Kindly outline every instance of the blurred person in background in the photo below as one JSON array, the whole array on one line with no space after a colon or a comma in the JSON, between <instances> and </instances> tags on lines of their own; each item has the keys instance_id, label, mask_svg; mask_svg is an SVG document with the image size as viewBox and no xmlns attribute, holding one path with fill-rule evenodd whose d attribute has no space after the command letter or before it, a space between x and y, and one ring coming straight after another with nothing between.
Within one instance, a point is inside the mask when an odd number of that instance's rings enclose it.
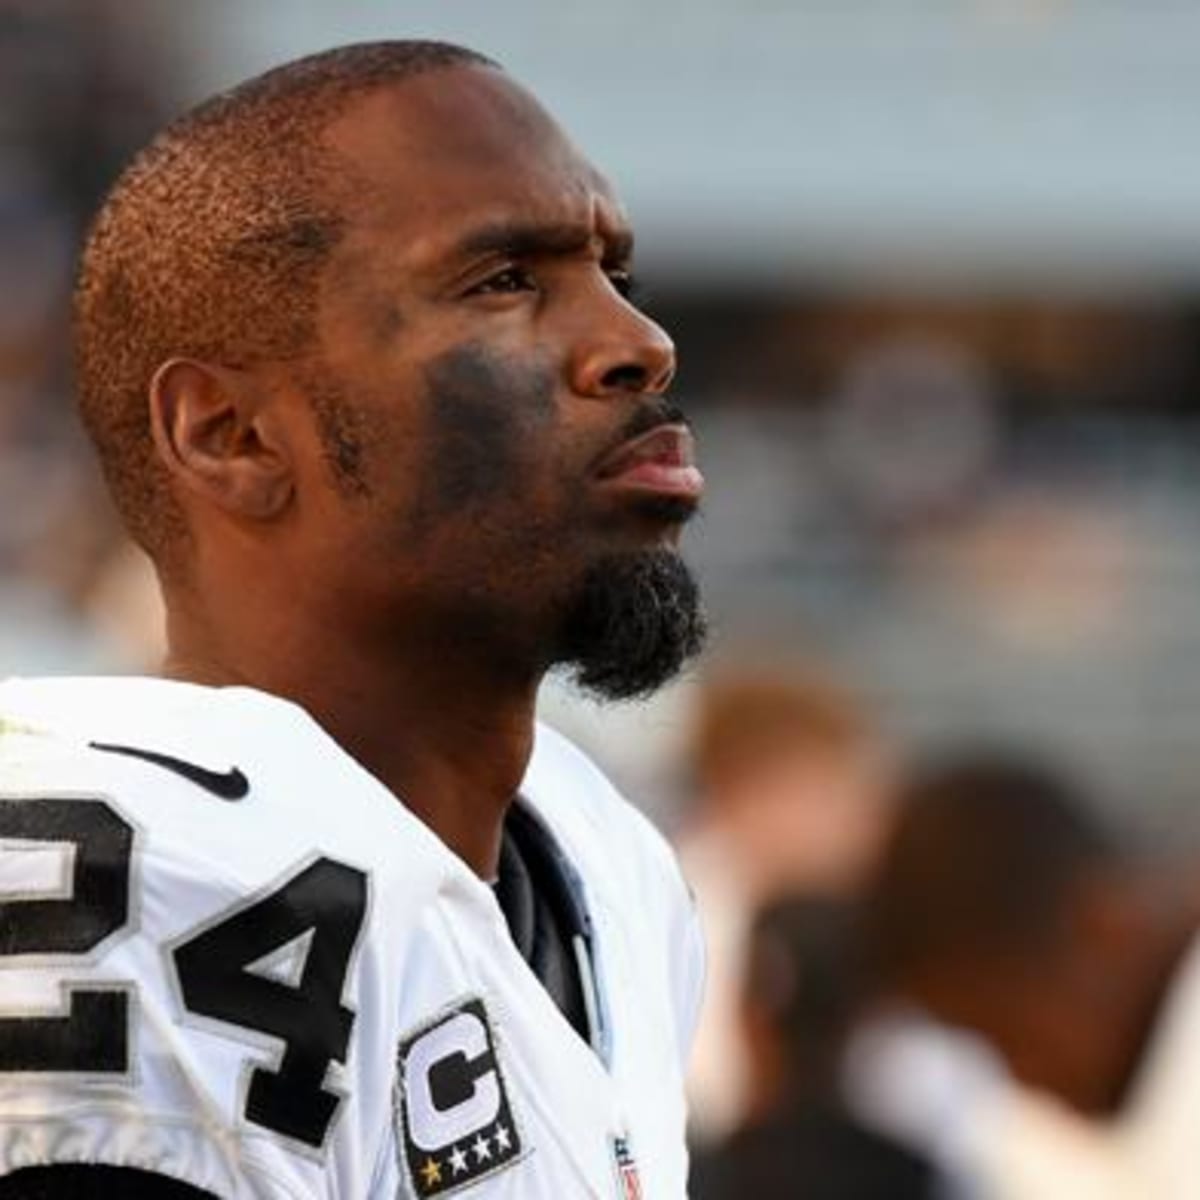
<instances>
[{"instance_id":1,"label":"blurred person in background","mask_svg":"<svg viewBox=\"0 0 1200 1200\"><path fill-rule=\"evenodd\" d=\"M865 953L875 999L849 1038L842 1080L847 1103L862 1122L936 1163L950 1196L994 1200L1128 1200L1165 1193L1142 1190L1130 1172L1111 1121L1127 1101L1172 976L1195 926L1195 906L1172 872L1152 871L1101 817L1096 801L1063 776L1018 756L984 754L959 758L917 772L901 790L895 827L863 897Z\"/></svg>"},{"instance_id":2,"label":"blurred person in background","mask_svg":"<svg viewBox=\"0 0 1200 1200\"><path fill-rule=\"evenodd\" d=\"M788 674L778 670L715 675L700 694L690 755L696 796L694 811L677 842L685 872L695 892L710 953L703 1011L689 1079L694 1137L702 1143L728 1132L747 1116L749 1070L736 1002L753 914L775 897L801 893L835 897L852 892L868 867L887 823L888 754L864 709L835 681L811 672Z\"/></svg>"},{"instance_id":3,"label":"blurred person in background","mask_svg":"<svg viewBox=\"0 0 1200 1200\"><path fill-rule=\"evenodd\" d=\"M67 327L73 260L84 223L128 154L154 130L167 106L163 46L147 52L141 0L93 0L86 4L56 0L5 0L0 13L0 458L0 670L82 670L111 668L136 659L106 629L90 626L90 611L96 591L117 586L113 570L126 577L125 540L76 421L70 394ZM135 578L145 563L141 557L131 567Z\"/></svg>"},{"instance_id":4,"label":"blurred person in background","mask_svg":"<svg viewBox=\"0 0 1200 1200\"><path fill-rule=\"evenodd\" d=\"M1200 940L1193 934L1172 972L1169 987L1144 1046L1125 1101L1111 1129L1121 1161L1123 1185L1120 1200L1143 1196L1161 1200L1192 1200L1200 1191L1200 1160L1197 1155L1196 1113L1200 1112ZM1184 905L1194 905L1197 899L1194 868L1185 885Z\"/></svg>"},{"instance_id":5,"label":"blurred person in background","mask_svg":"<svg viewBox=\"0 0 1200 1200\"><path fill-rule=\"evenodd\" d=\"M727 1138L697 1156L691 1176L692 1200L741 1200L746 1197L802 1197L806 1200L934 1200L936 1176L931 1164L893 1138L858 1121L846 1108L839 1091L841 1051L863 993L860 928L853 900L832 897L796 896L772 902L754 919L738 998L747 1051L749 1091L745 1124Z\"/></svg>"}]
</instances>

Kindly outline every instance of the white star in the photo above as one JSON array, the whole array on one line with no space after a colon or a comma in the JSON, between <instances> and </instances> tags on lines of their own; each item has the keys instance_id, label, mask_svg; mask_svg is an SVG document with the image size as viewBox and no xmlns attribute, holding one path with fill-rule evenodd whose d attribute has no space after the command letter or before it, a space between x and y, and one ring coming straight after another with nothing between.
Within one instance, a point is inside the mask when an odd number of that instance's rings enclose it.
<instances>
[{"instance_id":1,"label":"white star","mask_svg":"<svg viewBox=\"0 0 1200 1200\"><path fill-rule=\"evenodd\" d=\"M468 1163L467 1156L461 1148L455 1146L449 1156L449 1163L455 1175L466 1172L468 1168Z\"/></svg>"},{"instance_id":2,"label":"white star","mask_svg":"<svg viewBox=\"0 0 1200 1200\"><path fill-rule=\"evenodd\" d=\"M481 1162L492 1157L492 1153L487 1140L483 1139L481 1135L478 1135L471 1147L477 1157L477 1161Z\"/></svg>"},{"instance_id":3,"label":"white star","mask_svg":"<svg viewBox=\"0 0 1200 1200\"><path fill-rule=\"evenodd\" d=\"M502 1124L496 1127L494 1138L498 1148L502 1150L507 1150L511 1148L511 1141L509 1131Z\"/></svg>"}]
</instances>

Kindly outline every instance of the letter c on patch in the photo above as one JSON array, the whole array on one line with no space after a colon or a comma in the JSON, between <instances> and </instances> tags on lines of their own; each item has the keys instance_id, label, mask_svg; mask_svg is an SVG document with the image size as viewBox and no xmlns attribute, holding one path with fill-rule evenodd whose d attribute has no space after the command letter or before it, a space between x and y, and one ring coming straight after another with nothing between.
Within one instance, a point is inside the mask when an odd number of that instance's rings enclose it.
<instances>
[{"instance_id":1,"label":"letter c on patch","mask_svg":"<svg viewBox=\"0 0 1200 1200\"><path fill-rule=\"evenodd\" d=\"M471 1012L460 1012L448 1020L430 1030L412 1045L407 1055L405 1089L407 1095L409 1132L414 1143L423 1150L438 1151L490 1124L501 1110L501 1091L485 1024ZM431 1087L431 1072L438 1063L456 1056L462 1056L473 1070L471 1095L449 1108L438 1109Z\"/></svg>"}]
</instances>

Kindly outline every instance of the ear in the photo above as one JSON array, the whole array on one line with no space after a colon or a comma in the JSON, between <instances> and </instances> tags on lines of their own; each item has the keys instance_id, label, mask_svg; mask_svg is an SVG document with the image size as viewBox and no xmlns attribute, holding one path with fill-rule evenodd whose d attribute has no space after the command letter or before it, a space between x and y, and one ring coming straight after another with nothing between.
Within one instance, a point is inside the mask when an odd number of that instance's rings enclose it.
<instances>
[{"instance_id":1,"label":"ear","mask_svg":"<svg viewBox=\"0 0 1200 1200\"><path fill-rule=\"evenodd\" d=\"M294 496L294 479L287 427L268 390L248 372L187 359L174 359L162 365L152 379L149 398L151 430L158 453L180 487L234 516L254 521L269 521L284 513Z\"/></svg>"}]
</instances>

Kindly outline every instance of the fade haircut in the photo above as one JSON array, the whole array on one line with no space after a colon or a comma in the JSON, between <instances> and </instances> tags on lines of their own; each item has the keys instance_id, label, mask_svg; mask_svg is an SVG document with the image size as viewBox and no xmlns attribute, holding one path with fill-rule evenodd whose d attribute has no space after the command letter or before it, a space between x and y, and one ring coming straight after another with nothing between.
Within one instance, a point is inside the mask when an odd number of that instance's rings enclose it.
<instances>
[{"instance_id":1,"label":"fade haircut","mask_svg":"<svg viewBox=\"0 0 1200 1200\"><path fill-rule=\"evenodd\" d=\"M171 357L186 356L234 367L299 358L311 348L319 275L343 228L333 185L338 165L321 139L325 128L357 97L430 70L463 65L498 67L491 59L463 47L430 41L392 41L344 46L285 64L212 98L175 121L139 153L119 178L93 224L85 246L74 298L76 372L81 416L97 448L115 504L133 537L161 564L187 530L152 444L147 391L155 370ZM345 416L318 395L313 401L330 461L345 464Z\"/></svg>"}]
</instances>

